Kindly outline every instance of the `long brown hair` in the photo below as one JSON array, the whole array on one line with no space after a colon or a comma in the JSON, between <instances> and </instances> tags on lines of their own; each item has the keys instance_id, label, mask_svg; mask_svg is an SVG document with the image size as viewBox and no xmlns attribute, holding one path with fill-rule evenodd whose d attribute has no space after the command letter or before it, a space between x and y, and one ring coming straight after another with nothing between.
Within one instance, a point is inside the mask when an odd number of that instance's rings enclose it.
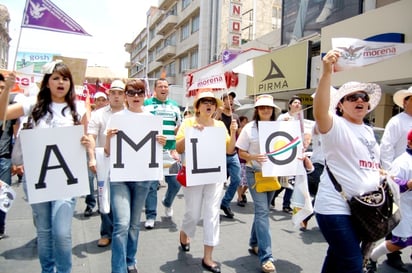
<instances>
[{"instance_id":1,"label":"long brown hair","mask_svg":"<svg viewBox=\"0 0 412 273\"><path fill-rule=\"evenodd\" d=\"M80 118L77 112L76 107L75 101L76 97L74 83L71 71L67 65L63 63L57 63L54 68L52 73L48 74L45 74L41 83L40 90L37 96L37 101L33 109L31 114L34 121L36 123L43 117L48 113L52 116L51 106L52 102L51 93L50 89L47 85L50 78L53 73L58 73L62 76L68 78L70 82L70 86L69 90L64 99L67 104L67 106L62 109L62 115L64 115L65 108L69 107L71 114L73 118L73 123L76 125L80 124Z\"/></svg>"}]
</instances>

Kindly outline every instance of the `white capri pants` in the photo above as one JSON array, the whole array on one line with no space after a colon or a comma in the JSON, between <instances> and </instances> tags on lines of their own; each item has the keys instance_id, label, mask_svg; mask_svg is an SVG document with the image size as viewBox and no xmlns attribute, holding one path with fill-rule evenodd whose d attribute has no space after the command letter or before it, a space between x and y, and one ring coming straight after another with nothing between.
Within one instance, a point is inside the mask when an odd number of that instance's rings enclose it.
<instances>
[{"instance_id":1,"label":"white capri pants","mask_svg":"<svg viewBox=\"0 0 412 273\"><path fill-rule=\"evenodd\" d=\"M220 217L219 213L223 190L223 183L217 183L211 184L185 187L183 188L185 203L185 212L182 224L182 229L190 238L194 237L197 224L201 218L203 211L203 223L204 245L211 246L216 246L219 242L220 225L219 223Z\"/></svg>"}]
</instances>

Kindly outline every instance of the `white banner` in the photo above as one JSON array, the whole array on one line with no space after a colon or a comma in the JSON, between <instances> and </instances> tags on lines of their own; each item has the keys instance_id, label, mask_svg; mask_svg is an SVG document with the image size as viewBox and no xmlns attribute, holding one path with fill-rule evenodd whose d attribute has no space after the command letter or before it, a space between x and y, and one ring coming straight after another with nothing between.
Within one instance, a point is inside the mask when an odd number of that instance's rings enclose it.
<instances>
[{"instance_id":1,"label":"white banner","mask_svg":"<svg viewBox=\"0 0 412 273\"><path fill-rule=\"evenodd\" d=\"M412 49L412 44L405 43L383 42L373 42L352 38L332 38L332 48L341 51L341 56L335 66L335 71L341 71L351 69L351 68L364 66L383 61L390 58L397 56Z\"/></svg>"},{"instance_id":2,"label":"white banner","mask_svg":"<svg viewBox=\"0 0 412 273\"><path fill-rule=\"evenodd\" d=\"M12 187L10 186L6 183L1 180L0 181L0 210L1 210L6 213L8 212L8 211L11 207L13 202L16 198L16 194Z\"/></svg>"},{"instance_id":3,"label":"white banner","mask_svg":"<svg viewBox=\"0 0 412 273\"><path fill-rule=\"evenodd\" d=\"M226 128L222 127L205 127L202 131L192 128L186 128L185 145L186 167L186 174L187 186L191 186L216 183L226 181Z\"/></svg>"},{"instance_id":4,"label":"white banner","mask_svg":"<svg viewBox=\"0 0 412 273\"><path fill-rule=\"evenodd\" d=\"M83 134L83 125L65 127L22 130L20 134L21 140L23 157L27 186L28 200L30 204L56 200L66 199L90 194L85 146L81 145L80 140Z\"/></svg>"},{"instance_id":5,"label":"white banner","mask_svg":"<svg viewBox=\"0 0 412 273\"><path fill-rule=\"evenodd\" d=\"M259 135L260 153L268 155L268 160L262 164L262 172L264 177L271 176L285 176L306 174L306 172L301 161L303 150L303 143L300 122L299 120L291 120L287 121L259 121Z\"/></svg>"},{"instance_id":6,"label":"white banner","mask_svg":"<svg viewBox=\"0 0 412 273\"><path fill-rule=\"evenodd\" d=\"M110 148L110 182L136 181L159 180L163 179L163 159L162 146L156 140L156 135L162 134L162 117L150 115L113 115L110 120L106 128L114 128L119 129L118 135L111 137Z\"/></svg>"}]
</instances>

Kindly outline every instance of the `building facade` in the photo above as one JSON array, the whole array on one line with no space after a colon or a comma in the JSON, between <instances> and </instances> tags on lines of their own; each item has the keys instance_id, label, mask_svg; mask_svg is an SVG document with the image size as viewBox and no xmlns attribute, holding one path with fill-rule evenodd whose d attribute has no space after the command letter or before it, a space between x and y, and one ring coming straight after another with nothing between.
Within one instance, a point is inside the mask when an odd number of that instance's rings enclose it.
<instances>
[{"instance_id":1,"label":"building facade","mask_svg":"<svg viewBox=\"0 0 412 273\"><path fill-rule=\"evenodd\" d=\"M11 38L9 34L9 30L10 16L7 7L1 4L0 5L0 69L7 69L8 65L8 60L10 44Z\"/></svg>"},{"instance_id":2,"label":"building facade","mask_svg":"<svg viewBox=\"0 0 412 273\"><path fill-rule=\"evenodd\" d=\"M129 77L142 77L157 78L165 74L170 83L174 84L183 85L185 79L185 75L194 70L220 60L222 52L226 49L240 49L242 44L262 36L280 27L281 10L282 0L210 0L206 1L196 0L159 0L159 7L151 7L147 13L147 23L146 28L142 30L132 42L125 45L125 49L130 55L130 61L125 65L129 70Z\"/></svg>"}]
</instances>

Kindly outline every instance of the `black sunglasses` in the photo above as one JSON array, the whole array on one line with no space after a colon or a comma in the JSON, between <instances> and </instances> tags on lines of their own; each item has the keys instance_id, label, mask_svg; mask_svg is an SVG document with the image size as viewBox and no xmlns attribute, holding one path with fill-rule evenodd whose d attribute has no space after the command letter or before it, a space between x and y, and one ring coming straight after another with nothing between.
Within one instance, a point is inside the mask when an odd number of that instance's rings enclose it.
<instances>
[{"instance_id":1,"label":"black sunglasses","mask_svg":"<svg viewBox=\"0 0 412 273\"><path fill-rule=\"evenodd\" d=\"M346 96L345 99L350 102L354 102L358 100L360 98L365 102L369 102L370 98L369 98L368 94L361 92L362 93L357 93Z\"/></svg>"},{"instance_id":2,"label":"black sunglasses","mask_svg":"<svg viewBox=\"0 0 412 273\"><path fill-rule=\"evenodd\" d=\"M201 99L200 102L201 103L203 104L216 105L216 100L212 99Z\"/></svg>"},{"instance_id":3,"label":"black sunglasses","mask_svg":"<svg viewBox=\"0 0 412 273\"><path fill-rule=\"evenodd\" d=\"M140 97L144 97L145 95L145 90L141 89L137 90L128 90L126 91L126 95L130 97L133 97L137 95Z\"/></svg>"}]
</instances>

